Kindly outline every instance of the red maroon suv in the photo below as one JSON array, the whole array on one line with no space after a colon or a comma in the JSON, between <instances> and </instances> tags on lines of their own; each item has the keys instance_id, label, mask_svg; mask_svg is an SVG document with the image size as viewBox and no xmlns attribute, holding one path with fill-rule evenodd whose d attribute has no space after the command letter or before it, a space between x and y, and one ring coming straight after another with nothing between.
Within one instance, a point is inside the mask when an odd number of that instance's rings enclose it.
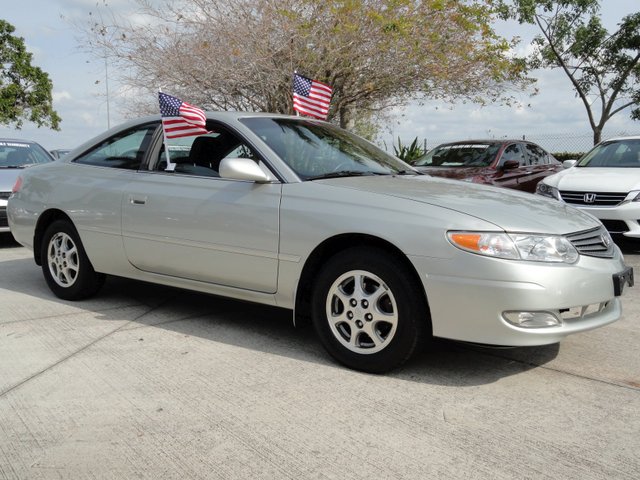
<instances>
[{"instance_id":1,"label":"red maroon suv","mask_svg":"<svg viewBox=\"0 0 640 480\"><path fill-rule=\"evenodd\" d=\"M547 176L562 170L562 164L549 153L536 144L522 140L497 140L470 140L441 144L413 162L417 169L432 176L443 177L515 189L534 193L538 182Z\"/></svg>"}]
</instances>

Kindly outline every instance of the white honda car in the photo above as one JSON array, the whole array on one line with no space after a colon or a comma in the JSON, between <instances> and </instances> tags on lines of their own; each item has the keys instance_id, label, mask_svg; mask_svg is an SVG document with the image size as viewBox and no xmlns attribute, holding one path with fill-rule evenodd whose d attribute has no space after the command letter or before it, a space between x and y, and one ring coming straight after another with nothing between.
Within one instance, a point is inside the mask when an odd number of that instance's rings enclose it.
<instances>
[{"instance_id":1,"label":"white honda car","mask_svg":"<svg viewBox=\"0 0 640 480\"><path fill-rule=\"evenodd\" d=\"M610 232L640 239L640 136L609 139L600 143L570 168L545 178L538 184L536 193L559 200L590 213L599 219Z\"/></svg>"}]
</instances>

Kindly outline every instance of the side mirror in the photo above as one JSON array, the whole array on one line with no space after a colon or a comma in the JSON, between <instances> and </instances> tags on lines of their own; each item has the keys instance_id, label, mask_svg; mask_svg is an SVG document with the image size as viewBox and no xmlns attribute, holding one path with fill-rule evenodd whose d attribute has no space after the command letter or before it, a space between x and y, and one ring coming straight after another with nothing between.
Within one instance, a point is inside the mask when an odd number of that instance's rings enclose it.
<instances>
[{"instance_id":1,"label":"side mirror","mask_svg":"<svg viewBox=\"0 0 640 480\"><path fill-rule=\"evenodd\" d=\"M501 167L502 170L508 170L515 169L520 167L520 163L516 160L506 160Z\"/></svg>"},{"instance_id":2,"label":"side mirror","mask_svg":"<svg viewBox=\"0 0 640 480\"><path fill-rule=\"evenodd\" d=\"M562 165L565 170L566 169L573 167L577 162L577 160L566 160L562 162Z\"/></svg>"},{"instance_id":3,"label":"side mirror","mask_svg":"<svg viewBox=\"0 0 640 480\"><path fill-rule=\"evenodd\" d=\"M243 158L225 158L220 162L219 169L220 178L225 178L237 180L248 181L259 183L267 183L271 181L269 177L259 166L254 160Z\"/></svg>"}]
</instances>

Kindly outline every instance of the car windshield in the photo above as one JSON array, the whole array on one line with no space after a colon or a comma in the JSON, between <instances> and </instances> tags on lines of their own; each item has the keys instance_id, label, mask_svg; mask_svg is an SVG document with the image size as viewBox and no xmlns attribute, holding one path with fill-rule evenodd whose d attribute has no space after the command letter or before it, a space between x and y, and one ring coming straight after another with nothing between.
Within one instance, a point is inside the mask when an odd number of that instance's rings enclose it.
<instances>
[{"instance_id":1,"label":"car windshield","mask_svg":"<svg viewBox=\"0 0 640 480\"><path fill-rule=\"evenodd\" d=\"M578 167L624 168L640 168L640 139L625 139L621 140L614 140L602 143L598 145L583 157L577 164Z\"/></svg>"},{"instance_id":2,"label":"car windshield","mask_svg":"<svg viewBox=\"0 0 640 480\"><path fill-rule=\"evenodd\" d=\"M380 149L363 139L344 130L327 123L308 119L300 119L256 117L240 120L257 135L303 180L341 176L407 174L418 174L410 166Z\"/></svg>"},{"instance_id":3,"label":"car windshield","mask_svg":"<svg viewBox=\"0 0 640 480\"><path fill-rule=\"evenodd\" d=\"M0 141L0 168L19 168L28 165L51 162L52 159L43 148L36 144L16 141Z\"/></svg>"},{"instance_id":4,"label":"car windshield","mask_svg":"<svg viewBox=\"0 0 640 480\"><path fill-rule=\"evenodd\" d=\"M500 144L478 143L471 143L467 144L440 145L417 159L414 163L415 166L456 167L485 167L490 165L495 158L500 148Z\"/></svg>"}]
</instances>

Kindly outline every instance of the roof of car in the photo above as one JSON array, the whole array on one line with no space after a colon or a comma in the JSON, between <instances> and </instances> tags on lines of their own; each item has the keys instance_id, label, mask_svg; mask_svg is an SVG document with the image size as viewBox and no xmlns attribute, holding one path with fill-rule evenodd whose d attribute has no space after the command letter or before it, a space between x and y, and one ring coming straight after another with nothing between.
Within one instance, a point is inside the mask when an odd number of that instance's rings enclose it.
<instances>
[{"instance_id":1,"label":"roof of car","mask_svg":"<svg viewBox=\"0 0 640 480\"><path fill-rule=\"evenodd\" d=\"M223 111L206 111L205 114L208 120L228 121L246 118L262 117L267 118L286 118L313 121L322 121L308 117L300 117L292 115L288 115L275 113L255 112ZM119 131L137 125L149 122L156 122L161 120L160 114L133 118L115 126L99 135L106 137L113 132Z\"/></svg>"},{"instance_id":2,"label":"roof of car","mask_svg":"<svg viewBox=\"0 0 640 480\"><path fill-rule=\"evenodd\" d=\"M33 144L38 144L37 142L30 140L19 139L13 138L0 138L0 142L11 143Z\"/></svg>"},{"instance_id":3,"label":"roof of car","mask_svg":"<svg viewBox=\"0 0 640 480\"><path fill-rule=\"evenodd\" d=\"M517 139L471 139L467 140L462 140L450 142L446 142L439 145L439 146L448 145L455 145L478 144L503 144L516 142L533 143L527 140Z\"/></svg>"},{"instance_id":4,"label":"roof of car","mask_svg":"<svg viewBox=\"0 0 640 480\"><path fill-rule=\"evenodd\" d=\"M287 118L304 120L321 121L308 117L301 117L293 115L263 112L251 112L229 111L206 111L205 114L208 119L215 119L226 120L255 117L280 118ZM150 116L134 118L124 124L132 123L135 124L143 123L146 121L156 121L161 119L160 114L150 115ZM116 126L116 128L120 128L123 124Z\"/></svg>"},{"instance_id":5,"label":"roof of car","mask_svg":"<svg viewBox=\"0 0 640 480\"><path fill-rule=\"evenodd\" d=\"M640 140L640 135L632 135L630 136L624 136L614 137L603 140L603 142L613 141L628 140Z\"/></svg>"}]
</instances>

